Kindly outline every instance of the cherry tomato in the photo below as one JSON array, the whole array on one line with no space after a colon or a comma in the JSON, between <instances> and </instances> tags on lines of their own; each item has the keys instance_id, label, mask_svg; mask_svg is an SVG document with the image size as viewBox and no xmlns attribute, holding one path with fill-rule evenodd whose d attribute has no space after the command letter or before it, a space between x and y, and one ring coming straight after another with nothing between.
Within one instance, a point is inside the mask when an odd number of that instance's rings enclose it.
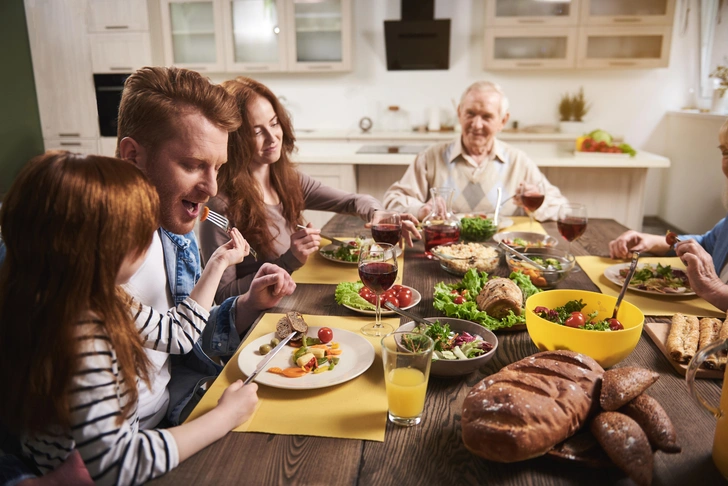
<instances>
[{"instance_id":1,"label":"cherry tomato","mask_svg":"<svg viewBox=\"0 0 728 486\"><path fill-rule=\"evenodd\" d=\"M374 305L376 304L376 294L375 294L369 289L365 287L364 287L359 291L359 295L368 302Z\"/></svg>"},{"instance_id":2,"label":"cherry tomato","mask_svg":"<svg viewBox=\"0 0 728 486\"><path fill-rule=\"evenodd\" d=\"M390 289L390 290L385 291L382 295L382 299L384 299L386 297L393 298L397 298L398 296L396 292Z\"/></svg>"},{"instance_id":3,"label":"cherry tomato","mask_svg":"<svg viewBox=\"0 0 728 486\"><path fill-rule=\"evenodd\" d=\"M406 288L399 292L399 293L397 297L399 299L400 303L403 307L406 307L411 305L413 301L413 295L411 290Z\"/></svg>"},{"instance_id":4,"label":"cherry tomato","mask_svg":"<svg viewBox=\"0 0 728 486\"><path fill-rule=\"evenodd\" d=\"M614 331L624 329L624 328L620 321L615 318L612 318L608 319L610 329Z\"/></svg>"},{"instance_id":5,"label":"cherry tomato","mask_svg":"<svg viewBox=\"0 0 728 486\"><path fill-rule=\"evenodd\" d=\"M398 293L403 289L407 287L397 284L393 285L390 289Z\"/></svg>"},{"instance_id":6,"label":"cherry tomato","mask_svg":"<svg viewBox=\"0 0 728 486\"><path fill-rule=\"evenodd\" d=\"M326 327L321 327L318 332L318 336L319 340L323 343L327 343L333 340L333 332L330 328Z\"/></svg>"},{"instance_id":7,"label":"cherry tomato","mask_svg":"<svg viewBox=\"0 0 728 486\"><path fill-rule=\"evenodd\" d=\"M382 298L381 302L382 306L385 302L390 302L394 305L398 307L400 307L400 302L398 298L394 296L390 295L383 295Z\"/></svg>"},{"instance_id":8,"label":"cherry tomato","mask_svg":"<svg viewBox=\"0 0 728 486\"><path fill-rule=\"evenodd\" d=\"M564 324L569 327L579 328L584 326L585 322L584 316L581 312L575 311L577 312L572 312L571 316L570 316L565 320Z\"/></svg>"},{"instance_id":9,"label":"cherry tomato","mask_svg":"<svg viewBox=\"0 0 728 486\"><path fill-rule=\"evenodd\" d=\"M465 298L461 296L458 296L454 298L453 301L455 304L462 304L466 302Z\"/></svg>"},{"instance_id":10,"label":"cherry tomato","mask_svg":"<svg viewBox=\"0 0 728 486\"><path fill-rule=\"evenodd\" d=\"M452 289L450 293L453 294L459 294L458 290L454 289Z\"/></svg>"}]
</instances>

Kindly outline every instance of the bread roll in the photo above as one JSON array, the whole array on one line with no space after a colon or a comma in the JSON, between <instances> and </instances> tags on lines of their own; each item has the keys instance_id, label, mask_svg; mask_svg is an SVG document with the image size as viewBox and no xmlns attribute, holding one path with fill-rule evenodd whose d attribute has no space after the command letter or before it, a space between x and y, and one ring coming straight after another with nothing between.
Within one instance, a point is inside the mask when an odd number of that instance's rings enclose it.
<instances>
[{"instance_id":1,"label":"bread roll","mask_svg":"<svg viewBox=\"0 0 728 486\"><path fill-rule=\"evenodd\" d=\"M699 322L697 317L691 316L686 316L678 313L673 316L671 325L666 344L666 348L672 359L680 363L686 363L690 361L695 354L698 348L699 336Z\"/></svg>"},{"instance_id":2,"label":"bread roll","mask_svg":"<svg viewBox=\"0 0 728 486\"><path fill-rule=\"evenodd\" d=\"M599 387L604 369L590 357L570 351L545 351L521 360L505 367L500 371L484 379L471 389L463 404L462 423L462 436L465 447L475 454L486 459L501 462L516 462L545 454L555 445L572 435L584 424L599 394Z\"/></svg>"},{"instance_id":3,"label":"bread roll","mask_svg":"<svg viewBox=\"0 0 728 486\"><path fill-rule=\"evenodd\" d=\"M517 316L521 314L521 310L523 306L523 296L519 287L511 280L507 278L493 278L486 283L476 298L477 307L481 310L486 312L489 316L500 319L506 317L511 310Z\"/></svg>"},{"instance_id":4,"label":"bread roll","mask_svg":"<svg viewBox=\"0 0 728 486\"><path fill-rule=\"evenodd\" d=\"M600 399L601 406L604 410L611 411L615 411L642 393L659 378L659 374L653 371L637 367L623 367L608 370L604 374L601 388Z\"/></svg>"},{"instance_id":5,"label":"bread roll","mask_svg":"<svg viewBox=\"0 0 728 486\"><path fill-rule=\"evenodd\" d=\"M287 313L284 317L279 320L276 326L276 337L279 339L283 339L289 335L290 333L295 331L301 333L290 340L293 342L300 342L308 330L308 326L299 312L292 311Z\"/></svg>"},{"instance_id":6,"label":"bread roll","mask_svg":"<svg viewBox=\"0 0 728 486\"><path fill-rule=\"evenodd\" d=\"M719 319L711 318L704 318L699 320L699 339L698 350L700 350L719 340L720 333L723 323ZM712 354L707 357L704 363L704 366L709 369L717 369L719 366L719 358L718 354Z\"/></svg>"},{"instance_id":7,"label":"bread roll","mask_svg":"<svg viewBox=\"0 0 728 486\"><path fill-rule=\"evenodd\" d=\"M630 477L637 485L651 485L653 469L653 454L647 437L639 424L626 415L616 412L602 412L592 421L590 430L612 461Z\"/></svg>"},{"instance_id":8,"label":"bread roll","mask_svg":"<svg viewBox=\"0 0 728 486\"><path fill-rule=\"evenodd\" d=\"M668 415L658 402L653 398L645 394L641 394L618 410L630 417L638 423L645 433L652 447L670 453L676 453L681 451L681 447L677 443L677 437L675 429Z\"/></svg>"}]
</instances>

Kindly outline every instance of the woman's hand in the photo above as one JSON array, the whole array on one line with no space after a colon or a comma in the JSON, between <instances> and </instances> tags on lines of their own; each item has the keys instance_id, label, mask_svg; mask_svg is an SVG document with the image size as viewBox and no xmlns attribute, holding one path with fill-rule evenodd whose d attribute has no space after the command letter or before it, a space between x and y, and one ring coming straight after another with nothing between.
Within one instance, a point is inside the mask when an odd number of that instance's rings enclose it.
<instances>
[{"instance_id":1,"label":"woman's hand","mask_svg":"<svg viewBox=\"0 0 728 486\"><path fill-rule=\"evenodd\" d=\"M290 239L291 243L290 248L293 254L302 264L306 262L309 255L319 250L321 240L320 229L313 228L312 224L309 222L305 229L300 229L291 235Z\"/></svg>"},{"instance_id":2,"label":"woman's hand","mask_svg":"<svg viewBox=\"0 0 728 486\"><path fill-rule=\"evenodd\" d=\"M667 253L671 249L667 243L664 236L642 233L632 230L628 230L617 238L609 243L610 258L628 258L633 251L654 253L660 255Z\"/></svg>"},{"instance_id":3,"label":"woman's hand","mask_svg":"<svg viewBox=\"0 0 728 486\"><path fill-rule=\"evenodd\" d=\"M258 401L257 392L258 386L254 382L244 386L242 380L237 380L225 389L215 408L220 414L228 420L229 430L231 430L248 420L252 416Z\"/></svg>"},{"instance_id":4,"label":"woman's hand","mask_svg":"<svg viewBox=\"0 0 728 486\"><path fill-rule=\"evenodd\" d=\"M233 265L242 262L246 256L250 253L250 245L243 237L237 228L232 228L229 233L231 239L226 243L215 250L211 256L208 263L215 261L219 261L227 266Z\"/></svg>"}]
</instances>

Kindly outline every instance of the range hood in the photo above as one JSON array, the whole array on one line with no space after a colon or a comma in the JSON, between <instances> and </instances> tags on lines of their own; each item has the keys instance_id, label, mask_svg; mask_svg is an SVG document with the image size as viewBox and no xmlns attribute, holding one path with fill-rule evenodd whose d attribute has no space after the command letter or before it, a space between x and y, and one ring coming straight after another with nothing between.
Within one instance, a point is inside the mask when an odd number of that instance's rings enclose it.
<instances>
[{"instance_id":1,"label":"range hood","mask_svg":"<svg viewBox=\"0 0 728 486\"><path fill-rule=\"evenodd\" d=\"M434 0L401 0L402 20L384 20L386 60L387 58L387 70L449 70L450 19L434 19Z\"/></svg>"}]
</instances>

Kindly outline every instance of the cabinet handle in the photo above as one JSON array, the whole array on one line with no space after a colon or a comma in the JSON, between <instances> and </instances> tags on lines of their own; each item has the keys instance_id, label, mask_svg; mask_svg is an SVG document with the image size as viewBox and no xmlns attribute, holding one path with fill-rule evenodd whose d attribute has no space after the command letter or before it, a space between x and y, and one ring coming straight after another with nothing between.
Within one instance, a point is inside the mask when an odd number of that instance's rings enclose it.
<instances>
[{"instance_id":1,"label":"cabinet handle","mask_svg":"<svg viewBox=\"0 0 728 486\"><path fill-rule=\"evenodd\" d=\"M62 137L80 137L80 133L59 133L59 136Z\"/></svg>"},{"instance_id":2,"label":"cabinet handle","mask_svg":"<svg viewBox=\"0 0 728 486\"><path fill-rule=\"evenodd\" d=\"M640 18L616 18L612 20L616 23L638 23L642 21Z\"/></svg>"},{"instance_id":3,"label":"cabinet handle","mask_svg":"<svg viewBox=\"0 0 728 486\"><path fill-rule=\"evenodd\" d=\"M517 62L516 65L518 66L525 67L529 67L540 66L543 64L540 62Z\"/></svg>"},{"instance_id":4,"label":"cabinet handle","mask_svg":"<svg viewBox=\"0 0 728 486\"><path fill-rule=\"evenodd\" d=\"M519 18L518 23L527 24L539 24L544 23L544 20L540 19L520 19Z\"/></svg>"},{"instance_id":5,"label":"cabinet handle","mask_svg":"<svg viewBox=\"0 0 728 486\"><path fill-rule=\"evenodd\" d=\"M611 61L608 63L612 66L632 66L636 64L636 62L630 61Z\"/></svg>"},{"instance_id":6,"label":"cabinet handle","mask_svg":"<svg viewBox=\"0 0 728 486\"><path fill-rule=\"evenodd\" d=\"M109 69L113 71L125 71L129 72L133 71L133 68L129 67L117 67L111 66Z\"/></svg>"},{"instance_id":7,"label":"cabinet handle","mask_svg":"<svg viewBox=\"0 0 728 486\"><path fill-rule=\"evenodd\" d=\"M305 67L309 70L329 70L333 68L332 66L328 65L313 65Z\"/></svg>"},{"instance_id":8,"label":"cabinet handle","mask_svg":"<svg viewBox=\"0 0 728 486\"><path fill-rule=\"evenodd\" d=\"M109 25L105 26L105 29L110 30L118 30L129 29L129 26L125 25Z\"/></svg>"},{"instance_id":9,"label":"cabinet handle","mask_svg":"<svg viewBox=\"0 0 728 486\"><path fill-rule=\"evenodd\" d=\"M60 145L63 146L80 146L83 145L79 142L61 142Z\"/></svg>"}]
</instances>

